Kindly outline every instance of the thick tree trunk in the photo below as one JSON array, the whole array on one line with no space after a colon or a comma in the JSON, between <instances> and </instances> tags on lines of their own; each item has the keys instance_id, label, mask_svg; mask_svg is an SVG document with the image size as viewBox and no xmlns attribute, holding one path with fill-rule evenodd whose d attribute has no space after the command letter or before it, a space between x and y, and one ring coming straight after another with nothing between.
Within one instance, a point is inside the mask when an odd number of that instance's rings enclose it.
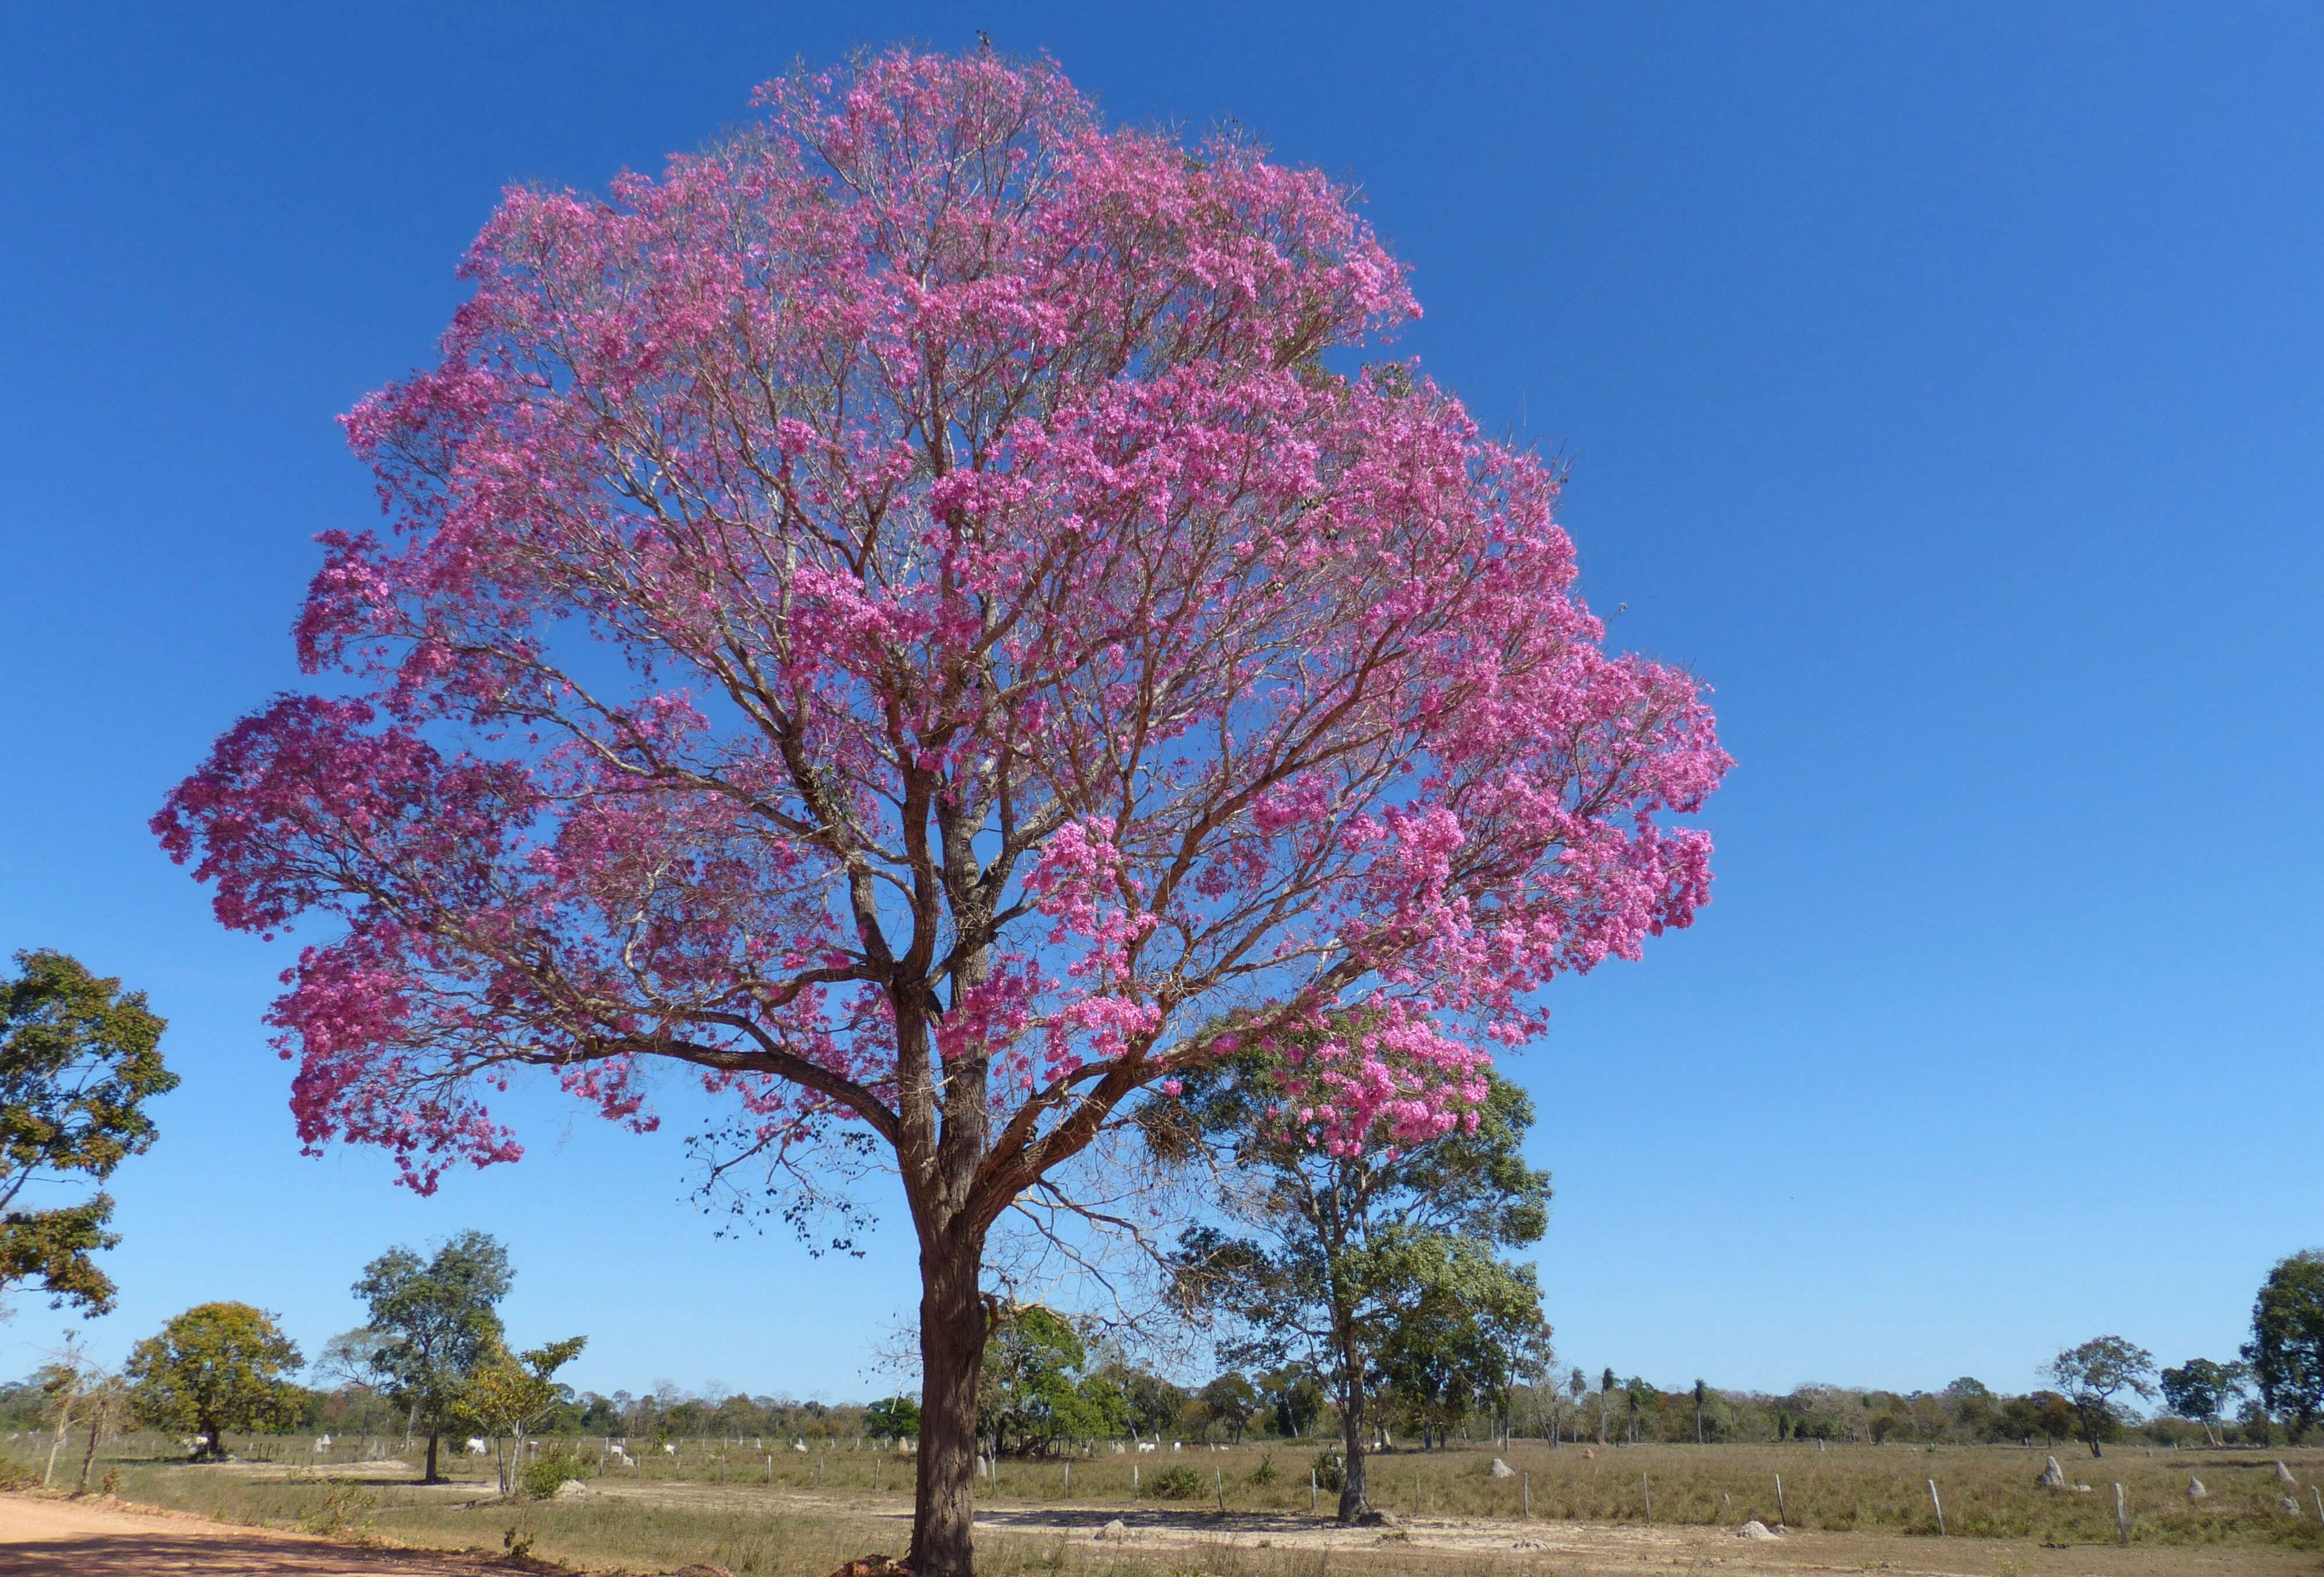
<instances>
[{"instance_id":1,"label":"thick tree trunk","mask_svg":"<svg viewBox=\"0 0 2324 1577\"><path fill-rule=\"evenodd\" d=\"M971 1577L973 1563L973 1506L977 1452L977 1391L987 1328L980 1286L982 1237L960 1233L923 1240L920 1327L923 1390L910 1563L916 1577Z\"/></svg>"},{"instance_id":2,"label":"thick tree trunk","mask_svg":"<svg viewBox=\"0 0 2324 1577\"><path fill-rule=\"evenodd\" d=\"M431 1484L440 1481L438 1475L438 1452L440 1431L431 1427L427 1438L426 1462L423 1481Z\"/></svg>"}]
</instances>

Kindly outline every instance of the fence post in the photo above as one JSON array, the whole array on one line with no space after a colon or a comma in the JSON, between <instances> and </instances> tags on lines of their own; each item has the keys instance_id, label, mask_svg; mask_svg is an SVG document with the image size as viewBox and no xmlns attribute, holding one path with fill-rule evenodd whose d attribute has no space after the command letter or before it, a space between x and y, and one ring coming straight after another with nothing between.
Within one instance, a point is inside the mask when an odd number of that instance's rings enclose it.
<instances>
[{"instance_id":1,"label":"fence post","mask_svg":"<svg viewBox=\"0 0 2324 1577\"><path fill-rule=\"evenodd\" d=\"M1311 1517L1318 1513L1318 1480L1315 1470L1311 1466L1310 1483L1310 1503Z\"/></svg>"},{"instance_id":2,"label":"fence post","mask_svg":"<svg viewBox=\"0 0 2324 1577\"><path fill-rule=\"evenodd\" d=\"M2125 1488L2122 1483L2116 1481L2114 1485L2118 1530L2121 1543L2126 1546L2130 1541Z\"/></svg>"},{"instance_id":3,"label":"fence post","mask_svg":"<svg viewBox=\"0 0 2324 1577\"><path fill-rule=\"evenodd\" d=\"M1651 1491L1648 1475L1642 1471L1642 1487L1645 1503L1646 1522L1650 1526L1652 1522Z\"/></svg>"},{"instance_id":4,"label":"fence post","mask_svg":"<svg viewBox=\"0 0 2324 1577\"><path fill-rule=\"evenodd\" d=\"M1070 1499L1071 1491L1070 1482L1071 1468L1071 1462L1068 1461L1064 1463L1063 1471L1064 1481L1063 1491L1064 1498Z\"/></svg>"},{"instance_id":5,"label":"fence post","mask_svg":"<svg viewBox=\"0 0 2324 1577\"><path fill-rule=\"evenodd\" d=\"M1944 1518L1937 1487L1932 1478L1927 1480L1929 1490L1936 1512L1940 1536L1944 1537L1946 1531Z\"/></svg>"},{"instance_id":6,"label":"fence post","mask_svg":"<svg viewBox=\"0 0 2324 1577\"><path fill-rule=\"evenodd\" d=\"M1524 1517L1529 1520L1531 1516L1530 1504L1530 1476L1528 1471L1521 1476L1521 1493Z\"/></svg>"},{"instance_id":7,"label":"fence post","mask_svg":"<svg viewBox=\"0 0 2324 1577\"><path fill-rule=\"evenodd\" d=\"M1132 1462L1132 1490L1133 1498L1138 1497L1139 1490L1139 1477L1140 1471L1139 1464Z\"/></svg>"},{"instance_id":8,"label":"fence post","mask_svg":"<svg viewBox=\"0 0 2324 1577\"><path fill-rule=\"evenodd\" d=\"M1214 1467L1214 1489L1216 1495L1218 1510L1222 1517L1224 1511L1222 1475L1222 1470Z\"/></svg>"},{"instance_id":9,"label":"fence post","mask_svg":"<svg viewBox=\"0 0 2324 1577\"><path fill-rule=\"evenodd\" d=\"M1780 1474L1776 1474L1775 1481L1778 1497L1779 1524L1788 1526L1788 1518L1782 1478Z\"/></svg>"}]
</instances>

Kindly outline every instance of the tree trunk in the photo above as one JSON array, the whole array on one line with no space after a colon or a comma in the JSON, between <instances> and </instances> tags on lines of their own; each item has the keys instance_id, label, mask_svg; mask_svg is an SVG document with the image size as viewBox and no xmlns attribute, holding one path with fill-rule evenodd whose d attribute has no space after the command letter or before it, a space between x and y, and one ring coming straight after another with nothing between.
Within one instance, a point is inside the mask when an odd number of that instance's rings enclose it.
<instances>
[{"instance_id":1,"label":"tree trunk","mask_svg":"<svg viewBox=\"0 0 2324 1577\"><path fill-rule=\"evenodd\" d=\"M920 1327L923 1390L910 1563L916 1577L971 1577L973 1560L973 1507L977 1453L977 1392L987 1328L980 1288L982 1236L957 1231L941 1237L923 1240Z\"/></svg>"},{"instance_id":2,"label":"tree trunk","mask_svg":"<svg viewBox=\"0 0 2324 1577\"><path fill-rule=\"evenodd\" d=\"M89 1422L87 1444L79 1471L78 1492L87 1493L94 1459L99 1442L99 1435L106 1419L101 1409Z\"/></svg>"},{"instance_id":3,"label":"tree trunk","mask_svg":"<svg viewBox=\"0 0 2324 1577\"><path fill-rule=\"evenodd\" d=\"M1338 1513L1340 1521L1351 1522L1369 1509L1366 1463L1366 1418L1360 1360L1351 1342L1343 1343L1342 1380L1343 1453L1342 1480Z\"/></svg>"},{"instance_id":4,"label":"tree trunk","mask_svg":"<svg viewBox=\"0 0 2324 1577\"><path fill-rule=\"evenodd\" d=\"M426 1461L423 1482L431 1483L439 1482L438 1471L438 1450L441 1430L431 1427L427 1437Z\"/></svg>"}]
</instances>

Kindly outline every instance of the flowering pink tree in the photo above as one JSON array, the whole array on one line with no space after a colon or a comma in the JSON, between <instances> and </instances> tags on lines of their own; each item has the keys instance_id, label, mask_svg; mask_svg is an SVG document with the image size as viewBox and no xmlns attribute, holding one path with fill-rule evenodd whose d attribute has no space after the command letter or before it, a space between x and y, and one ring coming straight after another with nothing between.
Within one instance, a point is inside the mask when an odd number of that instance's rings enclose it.
<instances>
[{"instance_id":1,"label":"flowering pink tree","mask_svg":"<svg viewBox=\"0 0 2324 1577\"><path fill-rule=\"evenodd\" d=\"M920 1247L924 1416L914 1553L920 1577L967 1572L982 1250L997 1215L1092 1143L1139 1093L1223 1049L1217 1025L1305 1046L1293 1097L1323 1143L1355 1145L1440 1133L1478 1093L1488 1049L1536 1035L1536 988L1686 923L1707 897L1709 838L1669 821L1697 807L1727 767L1696 682L1669 668L1604 653L1536 461L1481 439L1458 403L1402 366L1354 374L1351 350L1416 312L1402 271L1326 179L1270 163L1244 142L1108 129L1054 67L898 53L764 89L759 124L599 199L512 190L475 244L441 363L364 401L346 427L379 480L389 534L332 534L297 630L304 664L348 675L333 694L284 696L233 727L155 819L167 849L214 884L225 924L268 933L319 908L339 924L301 955L274 1010L301 1138L383 1145L423 1193L447 1166L521 1154L484 1097L535 1068L619 1122L647 1126L653 1069L700 1080L768 1153L847 1129L891 1148Z\"/></svg>"}]
</instances>

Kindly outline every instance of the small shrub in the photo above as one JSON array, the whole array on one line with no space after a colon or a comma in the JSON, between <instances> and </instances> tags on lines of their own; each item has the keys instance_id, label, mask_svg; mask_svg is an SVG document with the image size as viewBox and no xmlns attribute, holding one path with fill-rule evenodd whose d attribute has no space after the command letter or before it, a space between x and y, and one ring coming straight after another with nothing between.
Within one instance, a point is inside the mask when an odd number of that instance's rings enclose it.
<instances>
[{"instance_id":1,"label":"small shrub","mask_svg":"<svg viewBox=\"0 0 2324 1577\"><path fill-rule=\"evenodd\" d=\"M1271 1485L1277 1481L1279 1475L1272 1461L1271 1453L1262 1453L1259 1462L1249 1475L1249 1480L1252 1485L1262 1487Z\"/></svg>"},{"instance_id":2,"label":"small shrub","mask_svg":"<svg viewBox=\"0 0 2324 1577\"><path fill-rule=\"evenodd\" d=\"M525 1464L518 1476L519 1488L525 1496L534 1499L547 1499L552 1496L562 1482L569 1479L585 1480L591 1476L591 1466L585 1459L563 1453L546 1453Z\"/></svg>"},{"instance_id":3,"label":"small shrub","mask_svg":"<svg viewBox=\"0 0 2324 1577\"><path fill-rule=\"evenodd\" d=\"M1204 1485L1200 1477L1192 1467L1181 1465L1169 1468L1155 1475L1148 1482L1150 1493L1157 1498L1167 1499L1185 1499L1194 1498L1202 1492Z\"/></svg>"},{"instance_id":4,"label":"small shrub","mask_svg":"<svg viewBox=\"0 0 2324 1577\"><path fill-rule=\"evenodd\" d=\"M1337 1451L1327 1450L1317 1454L1312 1464L1316 1481L1322 1489L1334 1492L1342 1489L1344 1482L1344 1464L1342 1455Z\"/></svg>"},{"instance_id":5,"label":"small shrub","mask_svg":"<svg viewBox=\"0 0 2324 1577\"><path fill-rule=\"evenodd\" d=\"M117 1496L121 1486L120 1473L117 1467L108 1467L100 1481L100 1492L106 1496Z\"/></svg>"},{"instance_id":6,"label":"small shrub","mask_svg":"<svg viewBox=\"0 0 2324 1577\"><path fill-rule=\"evenodd\" d=\"M531 1535L521 1532L517 1526L512 1526L504 1531L503 1541L510 1561L521 1563L529 1560L534 1541Z\"/></svg>"},{"instance_id":7,"label":"small shrub","mask_svg":"<svg viewBox=\"0 0 2324 1577\"><path fill-rule=\"evenodd\" d=\"M305 1520L305 1531L319 1536L336 1538L366 1536L370 1531L373 1514L377 1510L377 1498L356 1484L334 1480L325 1486L321 1505Z\"/></svg>"}]
</instances>

